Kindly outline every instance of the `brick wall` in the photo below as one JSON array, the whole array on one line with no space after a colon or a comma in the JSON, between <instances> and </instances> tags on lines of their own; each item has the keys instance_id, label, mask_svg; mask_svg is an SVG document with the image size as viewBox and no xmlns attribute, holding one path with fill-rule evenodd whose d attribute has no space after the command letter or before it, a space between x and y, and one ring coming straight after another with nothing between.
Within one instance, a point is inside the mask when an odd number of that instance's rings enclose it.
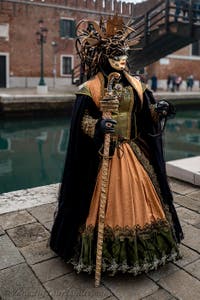
<instances>
[{"instance_id":1,"label":"brick wall","mask_svg":"<svg viewBox=\"0 0 200 300\"><path fill-rule=\"evenodd\" d=\"M196 80L200 80L200 76L199 69L200 61L198 60L191 60L193 59L188 60L179 58L179 59L174 58L170 58L169 60L169 64L165 65L160 65L159 61L155 63L149 66L148 65L147 71L150 78L153 74L157 74L158 79L163 80L161 79L166 79L169 74L173 74L180 75L184 81L191 74L193 74L195 79Z\"/></svg>"},{"instance_id":2,"label":"brick wall","mask_svg":"<svg viewBox=\"0 0 200 300\"><path fill-rule=\"evenodd\" d=\"M74 65L78 65L79 61L75 50L74 39L64 39L60 38L59 29L59 21L61 17L71 18L77 21L83 18L88 18L98 20L101 15L106 17L116 12L121 13L121 9L125 20L129 20L132 15L137 16L143 14L160 1L158 0L149 0L137 4L121 2L114 0L106 0L103 6L103 0L46 0L44 3L39 0L34 0L34 2L24 1L20 4L14 2L10 1L0 1L0 24L9 23L9 29L10 35L8 41L0 38L0 53L8 53L10 62L9 73L11 76L22 77L39 77L40 73L40 48L36 41L36 32L39 28L38 24L38 20L43 18L48 31L47 43L44 46L44 69L45 77L52 77L54 53L51 42L55 40L58 44L56 57L57 57L56 71L58 77L60 77L60 60L62 55L74 55ZM162 65L158 62L146 68L149 75L156 73L160 79L165 79L169 73L177 73L184 77L188 75L189 70L193 70L195 77L200 79L198 74L199 66L199 61L171 59L169 65ZM180 55L190 55L189 47L186 47L173 54Z\"/></svg>"},{"instance_id":3,"label":"brick wall","mask_svg":"<svg viewBox=\"0 0 200 300\"><path fill-rule=\"evenodd\" d=\"M162 2L164 1L160 0L146 0L146 1L139 3L138 2L135 6L134 4L133 11L133 16L137 16L142 15L147 11L156 5L157 3Z\"/></svg>"},{"instance_id":4,"label":"brick wall","mask_svg":"<svg viewBox=\"0 0 200 300\"><path fill-rule=\"evenodd\" d=\"M49 0L42 2L38 0L33 1L35 2L25 1L22 4L9 1L0 2L0 23L9 23L9 41L0 38L0 53L9 53L10 67L9 73L10 71L11 76L34 77L38 77L40 74L40 47L36 41L36 32L39 28L38 20L42 18L43 19L48 30L48 35L46 44L44 46L44 72L46 77L52 77L53 63L54 56L51 42L56 41L58 45L57 50L57 71L57 76L60 76L60 61L61 55L74 55L74 65L78 65L79 61L75 49L74 39L64 39L59 37L59 19L64 17L73 19L78 21L83 18L88 18L96 20L102 15L106 17L117 12L122 13L127 20L130 18L130 14L132 10L128 9L134 4L121 3L114 0L113 5L111 0L105 1L105 5L103 5L103 0L85 0Z\"/></svg>"}]
</instances>

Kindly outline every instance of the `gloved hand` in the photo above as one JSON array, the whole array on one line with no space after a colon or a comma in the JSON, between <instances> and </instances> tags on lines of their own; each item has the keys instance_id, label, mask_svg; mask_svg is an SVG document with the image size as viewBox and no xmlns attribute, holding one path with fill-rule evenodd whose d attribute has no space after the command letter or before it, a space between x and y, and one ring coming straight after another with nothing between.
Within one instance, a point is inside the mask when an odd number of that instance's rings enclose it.
<instances>
[{"instance_id":1,"label":"gloved hand","mask_svg":"<svg viewBox=\"0 0 200 300\"><path fill-rule=\"evenodd\" d=\"M176 114L175 109L175 108L172 104L165 100L162 100L158 101L155 105L155 111L160 114L161 117L172 117Z\"/></svg>"},{"instance_id":2,"label":"gloved hand","mask_svg":"<svg viewBox=\"0 0 200 300\"><path fill-rule=\"evenodd\" d=\"M115 128L113 127L118 123L115 120L111 119L101 119L100 122L100 130L102 134L109 133L113 133L115 132Z\"/></svg>"}]
</instances>

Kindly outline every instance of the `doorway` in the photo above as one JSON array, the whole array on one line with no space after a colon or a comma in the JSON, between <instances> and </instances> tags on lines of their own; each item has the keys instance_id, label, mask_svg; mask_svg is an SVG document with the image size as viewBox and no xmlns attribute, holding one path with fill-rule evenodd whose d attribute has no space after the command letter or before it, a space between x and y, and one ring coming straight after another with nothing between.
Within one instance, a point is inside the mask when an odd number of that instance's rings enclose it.
<instances>
[{"instance_id":1,"label":"doorway","mask_svg":"<svg viewBox=\"0 0 200 300\"><path fill-rule=\"evenodd\" d=\"M6 79L6 55L0 55L0 88L6 88L7 84Z\"/></svg>"}]
</instances>

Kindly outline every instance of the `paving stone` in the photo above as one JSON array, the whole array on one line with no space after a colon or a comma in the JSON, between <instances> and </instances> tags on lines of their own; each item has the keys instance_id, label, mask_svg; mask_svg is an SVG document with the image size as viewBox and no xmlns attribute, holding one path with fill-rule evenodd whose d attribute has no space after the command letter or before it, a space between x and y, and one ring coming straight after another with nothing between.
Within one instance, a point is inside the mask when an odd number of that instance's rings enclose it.
<instances>
[{"instance_id":1,"label":"paving stone","mask_svg":"<svg viewBox=\"0 0 200 300\"><path fill-rule=\"evenodd\" d=\"M164 265L166 266L161 266L161 267L154 271L149 272L147 276L153 280L154 281L158 281L162 278L169 275L170 274L180 269L175 265L171 263L168 264Z\"/></svg>"},{"instance_id":2,"label":"paving stone","mask_svg":"<svg viewBox=\"0 0 200 300\"><path fill-rule=\"evenodd\" d=\"M173 296L163 289L160 289L154 293L153 294L142 299L143 300L172 300L175 299L173 300L177 299L173 297Z\"/></svg>"},{"instance_id":3,"label":"paving stone","mask_svg":"<svg viewBox=\"0 0 200 300\"><path fill-rule=\"evenodd\" d=\"M62 275L64 275L68 273L73 272L73 267L57 257L58 258L53 258L48 260L31 266L33 270L41 282L45 282L58 277Z\"/></svg>"},{"instance_id":4,"label":"paving stone","mask_svg":"<svg viewBox=\"0 0 200 300\"><path fill-rule=\"evenodd\" d=\"M135 277L127 274L123 274L115 277L110 277L106 276L103 280L104 285L110 289L111 291L118 299L123 300L138 300L152 294L158 290L158 286L150 279L145 276L146 275L142 275Z\"/></svg>"},{"instance_id":5,"label":"paving stone","mask_svg":"<svg viewBox=\"0 0 200 300\"><path fill-rule=\"evenodd\" d=\"M178 214L179 218L181 221L182 223L183 221L189 224L194 225L200 223L200 214L199 214L195 212L190 210L183 207L178 207L176 210Z\"/></svg>"},{"instance_id":6,"label":"paving stone","mask_svg":"<svg viewBox=\"0 0 200 300\"><path fill-rule=\"evenodd\" d=\"M39 242L38 242L22 248L20 248L20 251L23 255L28 264L34 264L48 259L56 256L56 254L49 248L48 244L48 240L45 241Z\"/></svg>"},{"instance_id":7,"label":"paving stone","mask_svg":"<svg viewBox=\"0 0 200 300\"><path fill-rule=\"evenodd\" d=\"M170 186L172 191L176 193L177 194L185 195L196 191L198 190L198 187L195 186L191 184L184 182L178 181L180 180L172 179L170 177L169 182Z\"/></svg>"},{"instance_id":8,"label":"paving stone","mask_svg":"<svg viewBox=\"0 0 200 300\"><path fill-rule=\"evenodd\" d=\"M200 281L200 259L186 266L185 269L186 270L193 276L199 279Z\"/></svg>"},{"instance_id":9,"label":"paving stone","mask_svg":"<svg viewBox=\"0 0 200 300\"><path fill-rule=\"evenodd\" d=\"M73 272L73 273L63 276L54 280L49 281L46 283L44 285L47 290L52 298L58 300L78 300L76 299L85 300L91 300L93 299L98 300L102 299L107 299L111 294L106 288L101 285L100 287L96 288L94 286L94 277L92 274L91 276L87 274L80 274L78 275Z\"/></svg>"},{"instance_id":10,"label":"paving stone","mask_svg":"<svg viewBox=\"0 0 200 300\"><path fill-rule=\"evenodd\" d=\"M0 195L0 214L16 211L23 210L37 206L49 203L53 203L56 202L58 192L59 188L59 184L50 184L52 185L43 186L27 189L15 191L3 194Z\"/></svg>"},{"instance_id":11,"label":"paving stone","mask_svg":"<svg viewBox=\"0 0 200 300\"><path fill-rule=\"evenodd\" d=\"M200 229L200 223L196 224L194 226L199 229Z\"/></svg>"},{"instance_id":12,"label":"paving stone","mask_svg":"<svg viewBox=\"0 0 200 300\"><path fill-rule=\"evenodd\" d=\"M162 287L170 293L175 297L182 300L186 300L190 299L193 300L197 300L199 299L200 291L200 287L199 280L198 280L187 273L183 270L176 271L178 272L173 273L168 276L163 278L158 282L161 287Z\"/></svg>"},{"instance_id":13,"label":"paving stone","mask_svg":"<svg viewBox=\"0 0 200 300\"><path fill-rule=\"evenodd\" d=\"M51 232L52 227L53 225L53 221L48 221L50 222L46 222L43 224L46 229Z\"/></svg>"},{"instance_id":14,"label":"paving stone","mask_svg":"<svg viewBox=\"0 0 200 300\"><path fill-rule=\"evenodd\" d=\"M5 234L5 232L1 226L0 227L0 236L4 234Z\"/></svg>"},{"instance_id":15,"label":"paving stone","mask_svg":"<svg viewBox=\"0 0 200 300\"><path fill-rule=\"evenodd\" d=\"M37 223L32 223L34 224L30 224L19 226L15 228L8 230L7 232L18 248L19 247L23 247L27 246L31 243L39 241L48 239L49 237L49 233L41 224Z\"/></svg>"},{"instance_id":16,"label":"paving stone","mask_svg":"<svg viewBox=\"0 0 200 300\"><path fill-rule=\"evenodd\" d=\"M21 265L14 266L10 268L0 271L0 287L1 285L0 294L0 299L7 300L34 300L51 300L48 294L30 269L26 264L19 264Z\"/></svg>"},{"instance_id":17,"label":"paving stone","mask_svg":"<svg viewBox=\"0 0 200 300\"><path fill-rule=\"evenodd\" d=\"M49 204L44 204L46 205L41 205L27 210L41 223L44 224L45 222L52 221L54 217L55 207L55 205Z\"/></svg>"},{"instance_id":18,"label":"paving stone","mask_svg":"<svg viewBox=\"0 0 200 300\"><path fill-rule=\"evenodd\" d=\"M175 196L174 200L175 202L180 204L180 205L193 211L197 211L195 212L200 213L200 201L198 200L196 200L186 196L182 196L178 195L180 196Z\"/></svg>"},{"instance_id":19,"label":"paving stone","mask_svg":"<svg viewBox=\"0 0 200 300\"><path fill-rule=\"evenodd\" d=\"M185 225L183 231L184 229L184 235L185 237L183 241L181 242L185 245L191 248L200 252L200 229L198 229L191 225Z\"/></svg>"},{"instance_id":20,"label":"paving stone","mask_svg":"<svg viewBox=\"0 0 200 300\"><path fill-rule=\"evenodd\" d=\"M198 189L198 191L191 193L190 193L189 197L191 197L193 199L200 201L200 192Z\"/></svg>"},{"instance_id":21,"label":"paving stone","mask_svg":"<svg viewBox=\"0 0 200 300\"><path fill-rule=\"evenodd\" d=\"M0 224L5 230L8 229L21 225L36 222L36 220L26 211L18 211L16 212L8 213L0 215Z\"/></svg>"},{"instance_id":22,"label":"paving stone","mask_svg":"<svg viewBox=\"0 0 200 300\"><path fill-rule=\"evenodd\" d=\"M4 235L0 236L0 269L8 268L8 267L24 262L24 259L18 250L12 242L7 235Z\"/></svg>"},{"instance_id":23,"label":"paving stone","mask_svg":"<svg viewBox=\"0 0 200 300\"><path fill-rule=\"evenodd\" d=\"M196 252L192 250L186 246L185 247L182 243L180 246L180 250L182 257L183 258L173 263L176 264L178 266L183 267L195 261L199 258L199 254Z\"/></svg>"}]
</instances>

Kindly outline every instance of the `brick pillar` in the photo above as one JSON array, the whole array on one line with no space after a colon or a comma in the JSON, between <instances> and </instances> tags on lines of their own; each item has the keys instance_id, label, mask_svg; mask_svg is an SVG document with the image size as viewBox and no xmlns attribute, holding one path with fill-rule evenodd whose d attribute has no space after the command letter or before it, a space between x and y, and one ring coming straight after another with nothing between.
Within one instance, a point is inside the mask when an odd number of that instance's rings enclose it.
<instances>
[{"instance_id":1,"label":"brick pillar","mask_svg":"<svg viewBox=\"0 0 200 300\"><path fill-rule=\"evenodd\" d=\"M114 11L115 15L116 13L120 15L121 13L121 1L119 2L116 1L118 0L114 0Z\"/></svg>"},{"instance_id":2,"label":"brick pillar","mask_svg":"<svg viewBox=\"0 0 200 300\"><path fill-rule=\"evenodd\" d=\"M96 0L95 6L96 8L96 10L101 11L103 11L103 0Z\"/></svg>"},{"instance_id":3,"label":"brick pillar","mask_svg":"<svg viewBox=\"0 0 200 300\"><path fill-rule=\"evenodd\" d=\"M92 0L86 0L87 4L86 2L86 6L88 9L95 10L95 2Z\"/></svg>"},{"instance_id":4,"label":"brick pillar","mask_svg":"<svg viewBox=\"0 0 200 300\"><path fill-rule=\"evenodd\" d=\"M105 3L105 11L108 12L112 12L112 0L106 0Z\"/></svg>"}]
</instances>

